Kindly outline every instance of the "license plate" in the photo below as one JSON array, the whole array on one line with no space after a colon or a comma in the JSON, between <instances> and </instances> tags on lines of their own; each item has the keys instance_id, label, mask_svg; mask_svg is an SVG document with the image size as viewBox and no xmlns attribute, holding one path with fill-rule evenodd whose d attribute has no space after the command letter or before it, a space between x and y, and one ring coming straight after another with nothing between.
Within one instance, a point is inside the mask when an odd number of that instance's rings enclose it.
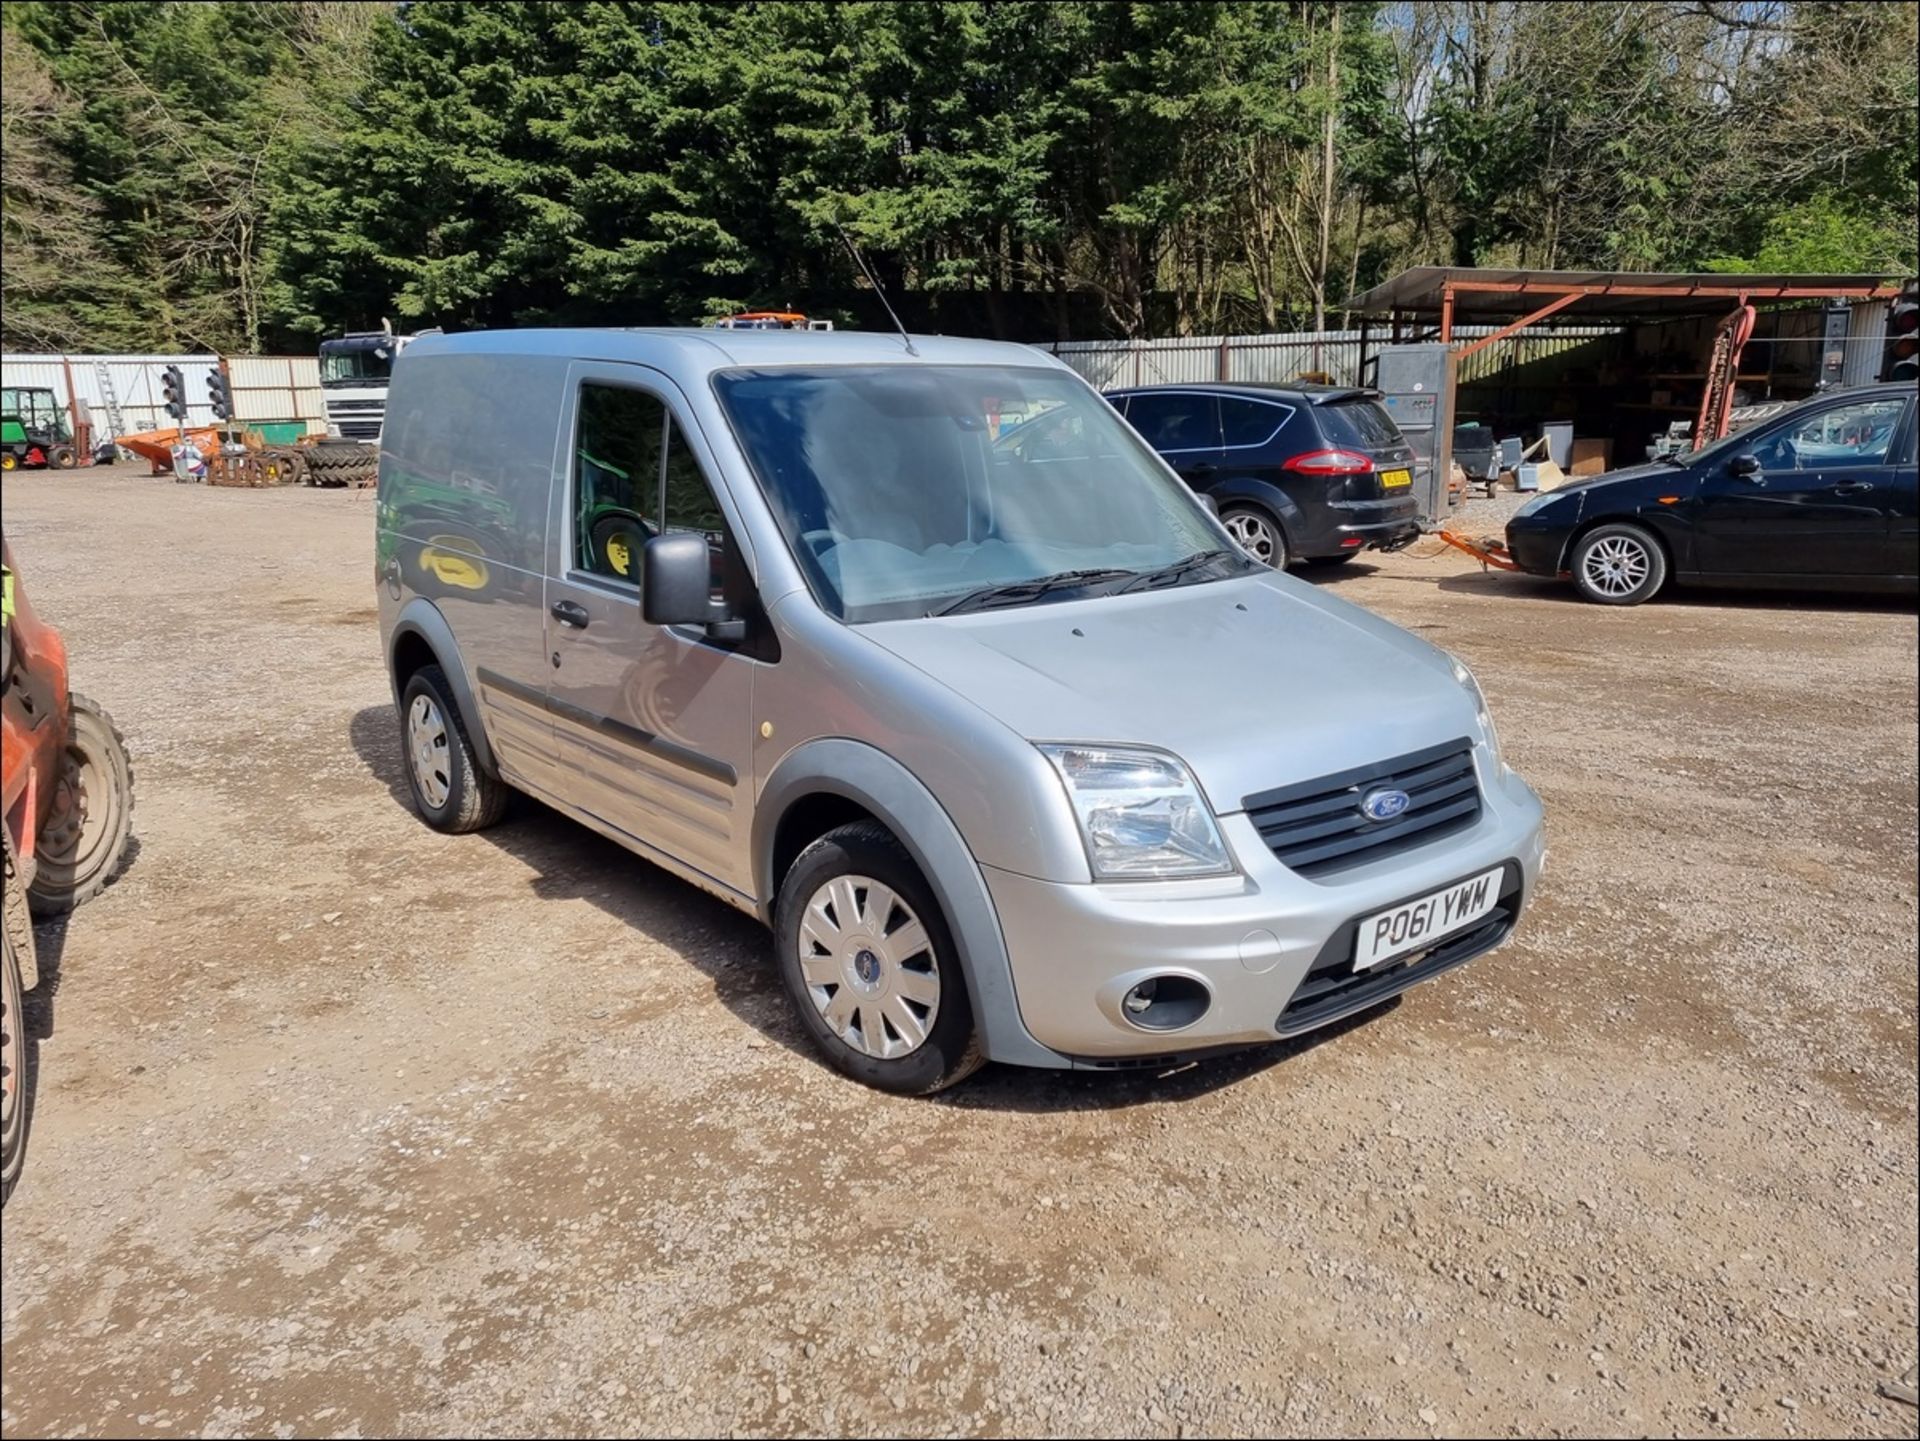
<instances>
[{"instance_id":1,"label":"license plate","mask_svg":"<svg viewBox=\"0 0 1920 1441\"><path fill-rule=\"evenodd\" d=\"M1497 908L1504 867L1499 867L1383 912L1366 917L1358 925L1354 970L1363 972L1414 951L1429 948L1445 936L1464 929Z\"/></svg>"},{"instance_id":2,"label":"license plate","mask_svg":"<svg viewBox=\"0 0 1920 1441\"><path fill-rule=\"evenodd\" d=\"M1410 471L1403 469L1398 469L1381 472L1381 481L1384 488L1402 488L1410 486L1412 477Z\"/></svg>"}]
</instances>

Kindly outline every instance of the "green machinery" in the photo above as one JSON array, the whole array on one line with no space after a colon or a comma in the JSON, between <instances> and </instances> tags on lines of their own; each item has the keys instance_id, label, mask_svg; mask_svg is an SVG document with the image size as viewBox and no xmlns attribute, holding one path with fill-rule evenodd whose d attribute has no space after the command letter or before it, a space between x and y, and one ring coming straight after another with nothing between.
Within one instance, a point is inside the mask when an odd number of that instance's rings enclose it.
<instances>
[{"instance_id":1,"label":"green machinery","mask_svg":"<svg viewBox=\"0 0 1920 1441\"><path fill-rule=\"evenodd\" d=\"M10 471L25 466L48 466L62 469L73 468L79 460L64 407L56 400L54 392L48 388L8 387L0 390L0 468Z\"/></svg>"}]
</instances>

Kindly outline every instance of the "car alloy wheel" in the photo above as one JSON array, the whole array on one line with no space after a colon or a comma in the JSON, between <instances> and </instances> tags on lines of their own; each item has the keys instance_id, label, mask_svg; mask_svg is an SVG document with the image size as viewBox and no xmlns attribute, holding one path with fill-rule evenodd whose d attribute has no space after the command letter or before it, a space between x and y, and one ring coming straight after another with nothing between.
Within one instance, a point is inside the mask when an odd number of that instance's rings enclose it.
<instances>
[{"instance_id":1,"label":"car alloy wheel","mask_svg":"<svg viewBox=\"0 0 1920 1441\"><path fill-rule=\"evenodd\" d=\"M1582 560L1582 573L1589 586L1598 593L1612 597L1625 597L1644 585L1653 572L1653 559L1645 543L1629 535L1611 535L1601 539L1588 549Z\"/></svg>"},{"instance_id":2,"label":"car alloy wheel","mask_svg":"<svg viewBox=\"0 0 1920 1441\"><path fill-rule=\"evenodd\" d=\"M1257 510L1237 506L1224 512L1222 522L1232 539L1248 556L1263 565L1277 569L1284 568L1288 561L1285 539L1274 522Z\"/></svg>"}]
</instances>

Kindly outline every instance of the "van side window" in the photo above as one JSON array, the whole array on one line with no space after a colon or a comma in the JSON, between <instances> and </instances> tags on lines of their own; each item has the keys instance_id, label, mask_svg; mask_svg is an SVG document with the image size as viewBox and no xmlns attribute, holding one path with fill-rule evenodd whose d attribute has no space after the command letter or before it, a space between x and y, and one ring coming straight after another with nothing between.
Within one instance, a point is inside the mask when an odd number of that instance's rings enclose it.
<instances>
[{"instance_id":1,"label":"van side window","mask_svg":"<svg viewBox=\"0 0 1920 1441\"><path fill-rule=\"evenodd\" d=\"M637 390L590 384L581 389L575 450L574 567L615 580L637 585L644 542L658 531L657 509L666 438L667 410L661 399Z\"/></svg>"}]
</instances>

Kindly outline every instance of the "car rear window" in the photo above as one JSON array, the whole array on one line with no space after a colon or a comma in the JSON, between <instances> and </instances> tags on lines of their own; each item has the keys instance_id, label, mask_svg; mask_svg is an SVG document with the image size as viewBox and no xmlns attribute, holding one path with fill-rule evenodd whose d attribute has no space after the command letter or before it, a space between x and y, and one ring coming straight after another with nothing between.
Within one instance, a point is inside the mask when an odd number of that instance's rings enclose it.
<instances>
[{"instance_id":1,"label":"car rear window","mask_svg":"<svg viewBox=\"0 0 1920 1441\"><path fill-rule=\"evenodd\" d=\"M1372 450L1405 445L1404 438L1391 418L1380 405L1370 399L1352 399L1320 406L1322 427L1330 443Z\"/></svg>"},{"instance_id":2,"label":"car rear window","mask_svg":"<svg viewBox=\"0 0 1920 1441\"><path fill-rule=\"evenodd\" d=\"M1290 408L1261 401L1223 396L1220 401L1224 444L1229 447L1250 447L1262 445L1272 438L1291 415Z\"/></svg>"}]
</instances>

